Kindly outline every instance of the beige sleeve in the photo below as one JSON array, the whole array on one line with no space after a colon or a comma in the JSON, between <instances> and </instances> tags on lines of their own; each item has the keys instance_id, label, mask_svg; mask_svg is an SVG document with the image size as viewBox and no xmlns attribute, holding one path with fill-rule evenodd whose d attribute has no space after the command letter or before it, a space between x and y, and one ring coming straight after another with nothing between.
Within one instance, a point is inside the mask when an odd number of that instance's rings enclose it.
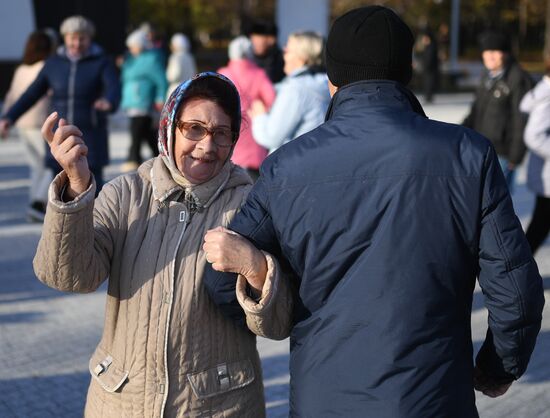
<instances>
[{"instance_id":1,"label":"beige sleeve","mask_svg":"<svg viewBox=\"0 0 550 418\"><path fill-rule=\"evenodd\" d=\"M245 276L238 275L236 290L238 300L246 315L246 319L247 325L252 332L260 336L276 340L282 340L289 336L292 326L294 297L289 279L282 272L276 259L268 253L264 252L267 261L268 271L260 299L257 302L247 295L247 282Z\"/></svg>"},{"instance_id":2,"label":"beige sleeve","mask_svg":"<svg viewBox=\"0 0 550 418\"><path fill-rule=\"evenodd\" d=\"M50 185L49 198L42 234L33 263L35 273L39 280L48 286L63 291L81 293L95 291L108 276L113 245L111 238L107 232L108 226L94 222L94 208L95 180L87 190L70 202L63 202L60 198L67 180L67 175L62 171ZM104 189L98 198L96 206L106 207L105 203L108 199Z\"/></svg>"}]
</instances>

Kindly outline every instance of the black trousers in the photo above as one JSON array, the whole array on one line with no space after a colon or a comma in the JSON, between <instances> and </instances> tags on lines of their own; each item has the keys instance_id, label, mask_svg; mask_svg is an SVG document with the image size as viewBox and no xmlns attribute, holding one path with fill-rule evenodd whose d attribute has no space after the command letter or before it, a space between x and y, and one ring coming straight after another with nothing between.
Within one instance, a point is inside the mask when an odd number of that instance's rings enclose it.
<instances>
[{"instance_id":1,"label":"black trousers","mask_svg":"<svg viewBox=\"0 0 550 418\"><path fill-rule=\"evenodd\" d=\"M533 215L530 223L527 229L526 236L533 254L534 254L541 245L544 242L550 231L550 197L537 196Z\"/></svg>"},{"instance_id":2,"label":"black trousers","mask_svg":"<svg viewBox=\"0 0 550 418\"><path fill-rule=\"evenodd\" d=\"M129 151L128 160L130 162L134 162L138 164L141 164L143 160L140 153L141 145L144 141L148 144L154 156L159 154L158 149L156 131L152 126L152 118L149 116L135 116L130 118L130 125L131 143Z\"/></svg>"}]
</instances>

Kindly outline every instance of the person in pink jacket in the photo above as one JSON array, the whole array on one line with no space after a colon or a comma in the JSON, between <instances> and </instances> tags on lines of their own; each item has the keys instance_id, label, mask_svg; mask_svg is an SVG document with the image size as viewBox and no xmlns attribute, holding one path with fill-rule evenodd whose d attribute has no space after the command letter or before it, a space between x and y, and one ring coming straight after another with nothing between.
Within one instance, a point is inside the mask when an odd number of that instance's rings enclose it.
<instances>
[{"instance_id":1,"label":"person in pink jacket","mask_svg":"<svg viewBox=\"0 0 550 418\"><path fill-rule=\"evenodd\" d=\"M254 180L258 177L260 165L267 155L267 150L256 142L252 134L251 120L248 115L248 111L253 101L258 100L262 101L267 108L271 107L275 97L275 90L265 71L259 67L249 59L252 52L250 39L240 35L230 43L228 49L229 61L227 66L220 68L218 72L228 77L236 85L241 98L242 124L240 140L235 147L232 157L234 163L245 168Z\"/></svg>"}]
</instances>

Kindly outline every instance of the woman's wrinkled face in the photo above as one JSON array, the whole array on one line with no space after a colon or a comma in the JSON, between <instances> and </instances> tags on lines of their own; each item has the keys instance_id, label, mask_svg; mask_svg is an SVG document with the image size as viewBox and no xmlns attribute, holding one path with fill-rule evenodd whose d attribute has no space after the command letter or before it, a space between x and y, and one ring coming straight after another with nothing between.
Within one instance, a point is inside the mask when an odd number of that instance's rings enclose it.
<instances>
[{"instance_id":1,"label":"woman's wrinkled face","mask_svg":"<svg viewBox=\"0 0 550 418\"><path fill-rule=\"evenodd\" d=\"M175 132L174 159L177 167L187 180L193 184L200 184L206 182L216 176L221 170L232 150L233 146L225 147L217 146L209 132L203 139L195 141L185 138L180 129L176 127ZM211 130L231 130L231 120L221 107L211 100L200 98L194 98L184 103L178 117L179 122L192 123L197 123Z\"/></svg>"},{"instance_id":2,"label":"woman's wrinkled face","mask_svg":"<svg viewBox=\"0 0 550 418\"><path fill-rule=\"evenodd\" d=\"M88 34L84 33L76 32L71 33L67 33L64 37L64 41L67 51L69 55L75 57L79 57L85 54L89 48L91 44L91 38Z\"/></svg>"}]
</instances>

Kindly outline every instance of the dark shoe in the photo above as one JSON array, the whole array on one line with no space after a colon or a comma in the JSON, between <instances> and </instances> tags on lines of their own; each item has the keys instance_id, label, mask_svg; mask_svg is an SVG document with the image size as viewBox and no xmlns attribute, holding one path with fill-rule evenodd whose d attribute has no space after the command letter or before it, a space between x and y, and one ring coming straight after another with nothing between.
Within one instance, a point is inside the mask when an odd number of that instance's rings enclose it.
<instances>
[{"instance_id":1,"label":"dark shoe","mask_svg":"<svg viewBox=\"0 0 550 418\"><path fill-rule=\"evenodd\" d=\"M27 211L27 220L30 222L43 222L46 210L46 206L45 203L37 201L33 201L35 202L32 202Z\"/></svg>"}]
</instances>

